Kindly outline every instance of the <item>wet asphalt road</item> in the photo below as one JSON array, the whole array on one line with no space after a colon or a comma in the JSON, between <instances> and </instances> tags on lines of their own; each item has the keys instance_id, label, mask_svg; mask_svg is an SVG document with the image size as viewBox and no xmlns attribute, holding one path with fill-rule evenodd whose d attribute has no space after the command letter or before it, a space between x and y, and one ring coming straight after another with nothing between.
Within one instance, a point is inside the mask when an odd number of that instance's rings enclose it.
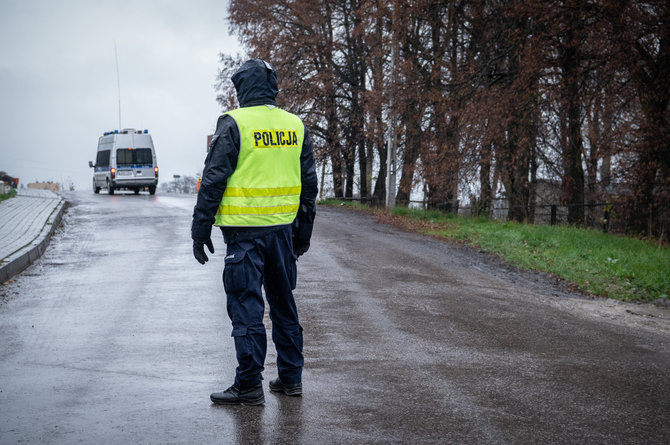
<instances>
[{"instance_id":1,"label":"wet asphalt road","mask_svg":"<svg viewBox=\"0 0 670 445\"><path fill-rule=\"evenodd\" d=\"M209 403L210 392L228 387L234 377L235 358L221 277L225 245L217 232L212 233L217 251L205 267L192 259L189 232L193 196L108 195L76 192L61 228L42 259L0 290L0 443L641 443L670 442L670 334L660 329L644 329L581 310L578 297L568 295L548 282L506 270L474 252L377 224L370 217L338 209L320 208L311 249L300 261L296 295L305 337L304 397L294 399L268 392L267 382L276 375L274 350L270 345L265 374L265 407L218 407Z\"/></svg>"}]
</instances>

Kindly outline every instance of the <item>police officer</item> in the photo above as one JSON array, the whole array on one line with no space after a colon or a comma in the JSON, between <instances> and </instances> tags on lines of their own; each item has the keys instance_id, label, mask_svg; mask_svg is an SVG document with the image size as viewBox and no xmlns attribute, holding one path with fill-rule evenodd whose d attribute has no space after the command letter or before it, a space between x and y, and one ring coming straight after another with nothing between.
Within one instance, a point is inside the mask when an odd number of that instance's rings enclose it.
<instances>
[{"instance_id":1,"label":"police officer","mask_svg":"<svg viewBox=\"0 0 670 445\"><path fill-rule=\"evenodd\" d=\"M296 284L296 259L308 250L314 221L317 180L311 140L307 130L298 117L275 106L275 98L278 92L276 72L269 63L255 58L244 63L232 77L240 108L224 113L219 119L205 162L201 185L194 210L192 226L193 252L196 259L203 265L208 259L203 246L214 252L210 236L212 224L220 227L227 246L223 278L227 299L227 311L233 326L232 332L238 364L234 384L224 391L211 394L212 403L256 405L264 403L264 394L261 382L266 354L266 331L263 323L264 305L261 288L265 289L272 326L272 338L277 351L278 377L269 383L271 390L294 396L302 395L303 339L292 291Z\"/></svg>"}]
</instances>

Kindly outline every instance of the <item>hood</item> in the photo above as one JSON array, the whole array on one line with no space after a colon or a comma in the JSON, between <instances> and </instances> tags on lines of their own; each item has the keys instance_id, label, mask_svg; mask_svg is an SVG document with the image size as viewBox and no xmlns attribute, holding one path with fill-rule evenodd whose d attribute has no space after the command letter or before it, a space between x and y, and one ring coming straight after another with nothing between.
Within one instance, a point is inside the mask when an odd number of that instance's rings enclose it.
<instances>
[{"instance_id":1,"label":"hood","mask_svg":"<svg viewBox=\"0 0 670 445\"><path fill-rule=\"evenodd\" d=\"M238 101L241 107L268 104L275 104L275 98L278 92L278 88L276 72L270 64L259 59L250 59L243 64L235 73L231 78L237 92Z\"/></svg>"}]
</instances>

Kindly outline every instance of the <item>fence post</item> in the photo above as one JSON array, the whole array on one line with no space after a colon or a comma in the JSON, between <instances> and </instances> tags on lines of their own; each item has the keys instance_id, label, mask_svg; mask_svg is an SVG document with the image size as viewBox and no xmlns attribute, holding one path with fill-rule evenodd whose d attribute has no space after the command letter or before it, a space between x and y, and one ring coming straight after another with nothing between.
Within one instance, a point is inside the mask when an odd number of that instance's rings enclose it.
<instances>
[{"instance_id":1,"label":"fence post","mask_svg":"<svg viewBox=\"0 0 670 445\"><path fill-rule=\"evenodd\" d=\"M551 205L551 214L550 225L556 225L557 221L557 206L555 205Z\"/></svg>"}]
</instances>

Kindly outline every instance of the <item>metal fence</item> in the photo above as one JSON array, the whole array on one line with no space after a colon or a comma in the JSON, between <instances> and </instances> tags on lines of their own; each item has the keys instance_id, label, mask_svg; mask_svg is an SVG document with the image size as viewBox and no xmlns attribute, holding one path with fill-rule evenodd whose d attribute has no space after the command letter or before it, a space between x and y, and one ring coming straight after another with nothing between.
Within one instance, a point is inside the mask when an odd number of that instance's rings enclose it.
<instances>
[{"instance_id":1,"label":"metal fence","mask_svg":"<svg viewBox=\"0 0 670 445\"><path fill-rule=\"evenodd\" d=\"M609 203L591 203L589 204L575 204L571 205L551 204L547 204L531 206L527 209L528 221L526 222L543 225L552 225L569 224L568 216L570 207L574 208L579 207L583 208L584 214L583 225L605 231L618 231L624 229L623 221L617 219L615 209L613 205ZM503 207L496 207L491 210L489 217L495 220L506 221L508 218L509 208ZM459 208L458 212L459 216L473 216L473 208Z\"/></svg>"},{"instance_id":2,"label":"metal fence","mask_svg":"<svg viewBox=\"0 0 670 445\"><path fill-rule=\"evenodd\" d=\"M573 204L569 205L557 204L539 204L528 208L526 212L528 217L526 222L543 225L569 225L568 216L570 207L582 207L584 211L584 218L583 225L607 232L624 232L626 228L624 219L619 217L616 207L610 203L590 203L586 204ZM500 221L507 221L510 208L505 206L507 202L502 199L496 199L488 215L489 219ZM456 201L449 204L450 212L462 217L482 216L481 209L461 205ZM408 203L410 208L424 210L428 208L427 201L412 200ZM348 197L346 198L335 198L342 201L355 201L367 204L374 204L371 198Z\"/></svg>"}]
</instances>

